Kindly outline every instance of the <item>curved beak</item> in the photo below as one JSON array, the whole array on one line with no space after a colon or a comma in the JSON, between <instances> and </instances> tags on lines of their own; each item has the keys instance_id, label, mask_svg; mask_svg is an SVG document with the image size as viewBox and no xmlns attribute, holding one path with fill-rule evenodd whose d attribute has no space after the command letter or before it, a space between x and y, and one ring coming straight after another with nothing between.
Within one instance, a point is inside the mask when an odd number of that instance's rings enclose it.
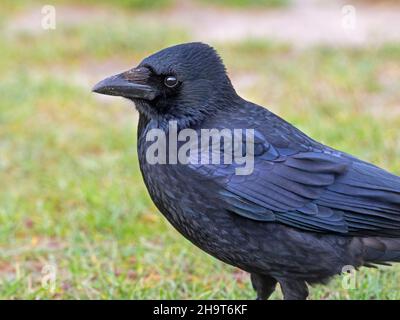
<instances>
[{"instance_id":1,"label":"curved beak","mask_svg":"<svg viewBox=\"0 0 400 320\"><path fill-rule=\"evenodd\" d=\"M117 96L121 96L127 98L153 100L156 96L157 90L147 84L143 84L132 81L132 76L131 74L135 71L128 71L107 78L99 82L93 87L92 92L106 95Z\"/></svg>"}]
</instances>

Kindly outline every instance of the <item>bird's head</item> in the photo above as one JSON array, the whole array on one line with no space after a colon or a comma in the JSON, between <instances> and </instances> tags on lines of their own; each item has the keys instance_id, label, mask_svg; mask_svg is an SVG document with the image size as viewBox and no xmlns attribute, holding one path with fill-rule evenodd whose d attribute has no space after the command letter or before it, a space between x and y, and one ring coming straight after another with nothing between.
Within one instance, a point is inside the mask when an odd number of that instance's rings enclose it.
<instances>
[{"instance_id":1,"label":"bird's head","mask_svg":"<svg viewBox=\"0 0 400 320\"><path fill-rule=\"evenodd\" d=\"M228 104L237 96L228 77L221 59L213 48L203 43L186 43L164 49L144 59L138 66L127 71L104 79L94 86L93 91L97 93L124 97L134 101L136 106L140 113L150 119L157 119L195 121L214 111L219 106ZM227 103L222 103L224 99Z\"/></svg>"}]
</instances>

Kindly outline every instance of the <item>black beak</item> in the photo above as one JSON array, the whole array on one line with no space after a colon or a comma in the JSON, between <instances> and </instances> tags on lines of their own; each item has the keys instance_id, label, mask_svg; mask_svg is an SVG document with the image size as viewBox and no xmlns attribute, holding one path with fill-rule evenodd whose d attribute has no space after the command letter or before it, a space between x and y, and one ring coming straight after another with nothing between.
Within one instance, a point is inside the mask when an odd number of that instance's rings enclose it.
<instances>
[{"instance_id":1,"label":"black beak","mask_svg":"<svg viewBox=\"0 0 400 320\"><path fill-rule=\"evenodd\" d=\"M117 96L121 96L127 98L151 100L155 99L157 92L154 88L148 85L144 84L136 83L131 80L127 77L127 73L132 71L128 71L128 72L115 75L107 78L101 81L94 86L92 90L93 92L108 95Z\"/></svg>"}]
</instances>

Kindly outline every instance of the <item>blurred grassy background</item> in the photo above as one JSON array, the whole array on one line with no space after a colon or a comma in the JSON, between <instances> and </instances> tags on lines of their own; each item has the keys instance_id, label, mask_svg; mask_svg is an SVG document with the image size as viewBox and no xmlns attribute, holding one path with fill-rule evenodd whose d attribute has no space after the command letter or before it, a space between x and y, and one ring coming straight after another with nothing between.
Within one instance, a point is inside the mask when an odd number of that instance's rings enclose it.
<instances>
[{"instance_id":1,"label":"blurred grassy background","mask_svg":"<svg viewBox=\"0 0 400 320\"><path fill-rule=\"evenodd\" d=\"M218 299L255 298L247 274L215 260L190 244L167 223L150 201L141 178L136 157L136 132L137 113L130 104L121 99L96 98L90 91L91 86L103 77L131 67L147 55L169 45L193 40L190 30L168 23L147 21L147 14L165 14L165 10L174 10L172 0L151 1L133 0L114 1L112 5L87 0L85 5L63 0L55 3L60 21L55 31L38 30L28 24L40 16L41 1L2 1L0 20L2 44L0 57L0 299L96 298L119 299L195 298ZM269 108L293 123L316 139L371 161L400 175L400 65L400 44L388 43L376 46L338 48L320 45L299 49L287 43L255 38L231 42L212 42L225 60L232 79L240 94ZM358 272L356 290L345 290L339 276L328 285L311 288L311 299L400 299L399 267L376 270L364 269ZM48 263L57 265L57 279L55 293L41 287L42 268ZM287 0L258 0L251 2L267 10L271 5L291 6ZM219 5L228 10L247 5L243 0L221 0ZM201 8L208 8L209 1L199 0ZM281 298L279 290L273 297ZM72 11L78 18L69 17Z\"/></svg>"}]
</instances>

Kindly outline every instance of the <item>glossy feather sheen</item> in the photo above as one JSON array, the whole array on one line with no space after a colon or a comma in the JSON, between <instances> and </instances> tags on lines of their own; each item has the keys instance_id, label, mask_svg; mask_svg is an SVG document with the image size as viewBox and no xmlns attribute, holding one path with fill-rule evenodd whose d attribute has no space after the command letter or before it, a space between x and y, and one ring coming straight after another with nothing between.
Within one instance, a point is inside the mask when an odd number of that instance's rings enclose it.
<instances>
[{"instance_id":1,"label":"glossy feather sheen","mask_svg":"<svg viewBox=\"0 0 400 320\"><path fill-rule=\"evenodd\" d=\"M307 294L306 282L310 283L321 282L340 272L345 265L359 266L400 260L400 202L400 178L370 164L316 142L291 125L269 111L237 96L225 73L225 68L213 49L203 44L188 44L167 49L144 60L145 64L157 70L177 68L178 78L184 79L181 93L160 103L167 112L164 116L153 117L154 109L150 112L141 112L139 123L138 150L142 174L151 197L159 209L177 230L196 245L220 260L252 273L253 285L260 296L270 292L278 280L287 299L305 298ZM181 126L199 130L206 128L255 129L255 171L249 176L235 176L236 165L149 165L144 158L148 144L145 140L145 134L152 128L165 128L163 121L172 117L176 118ZM190 87L190 82L199 77L199 85L208 85L197 91L195 83ZM158 106L147 105L141 107L154 108Z\"/></svg>"}]
</instances>

